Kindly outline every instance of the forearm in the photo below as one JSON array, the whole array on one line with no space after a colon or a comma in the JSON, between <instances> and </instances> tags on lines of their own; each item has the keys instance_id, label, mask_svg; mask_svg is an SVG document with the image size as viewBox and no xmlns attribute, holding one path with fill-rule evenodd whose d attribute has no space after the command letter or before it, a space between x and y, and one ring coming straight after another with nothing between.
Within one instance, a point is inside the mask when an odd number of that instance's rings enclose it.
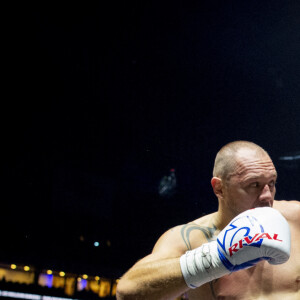
<instances>
[{"instance_id":1,"label":"forearm","mask_svg":"<svg viewBox=\"0 0 300 300\"><path fill-rule=\"evenodd\" d=\"M170 259L148 262L137 264L122 277L117 288L117 299L120 300L139 299L148 300L173 299L179 296L189 289L188 288L182 276L180 265L179 258Z\"/></svg>"}]
</instances>

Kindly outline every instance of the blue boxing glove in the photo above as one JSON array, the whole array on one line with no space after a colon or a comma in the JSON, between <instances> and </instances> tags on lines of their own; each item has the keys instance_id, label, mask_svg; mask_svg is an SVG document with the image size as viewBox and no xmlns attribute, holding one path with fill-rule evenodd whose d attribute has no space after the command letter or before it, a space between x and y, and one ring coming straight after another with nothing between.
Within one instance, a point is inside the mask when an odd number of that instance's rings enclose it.
<instances>
[{"instance_id":1,"label":"blue boxing glove","mask_svg":"<svg viewBox=\"0 0 300 300\"><path fill-rule=\"evenodd\" d=\"M271 264L281 264L287 261L290 255L290 231L289 226L285 218L275 209L268 207L262 207L248 210L235 217L219 234L216 241L209 242L193 250L187 252L181 256L180 261L181 270L186 283L191 288L199 287L205 283L221 277L232 272L251 267L262 260L266 260Z\"/></svg>"}]
</instances>

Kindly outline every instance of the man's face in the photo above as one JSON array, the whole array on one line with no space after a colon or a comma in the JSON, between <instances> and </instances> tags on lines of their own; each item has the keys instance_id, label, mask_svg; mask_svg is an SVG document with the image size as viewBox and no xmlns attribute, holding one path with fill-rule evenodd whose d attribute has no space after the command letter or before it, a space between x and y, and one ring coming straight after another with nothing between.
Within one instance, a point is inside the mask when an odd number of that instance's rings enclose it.
<instances>
[{"instance_id":1,"label":"man's face","mask_svg":"<svg viewBox=\"0 0 300 300\"><path fill-rule=\"evenodd\" d=\"M241 149L237 155L237 162L232 175L225 185L224 200L229 209L236 215L246 210L257 207L269 206L272 207L276 190L275 185L277 177L277 172L270 158L267 154L260 152L258 153L250 149Z\"/></svg>"}]
</instances>

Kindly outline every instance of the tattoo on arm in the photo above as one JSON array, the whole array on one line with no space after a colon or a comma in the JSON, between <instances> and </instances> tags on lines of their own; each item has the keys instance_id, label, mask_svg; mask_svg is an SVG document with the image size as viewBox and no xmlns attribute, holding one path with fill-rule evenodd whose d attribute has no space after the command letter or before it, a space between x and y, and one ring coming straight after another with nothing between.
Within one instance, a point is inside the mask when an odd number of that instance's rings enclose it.
<instances>
[{"instance_id":1,"label":"tattoo on arm","mask_svg":"<svg viewBox=\"0 0 300 300\"><path fill-rule=\"evenodd\" d=\"M194 224L187 224L182 227L181 231L181 235L184 242L188 250L192 250L192 248L190 240L190 235L192 231L196 230L200 230L204 235L207 241L209 242L216 239L214 235L217 229L215 225L213 223L213 227L201 226ZM213 299L217 299L216 294L214 289L214 285L215 285L218 279L211 281L209 284Z\"/></svg>"},{"instance_id":2,"label":"tattoo on arm","mask_svg":"<svg viewBox=\"0 0 300 300\"><path fill-rule=\"evenodd\" d=\"M213 299L217 299L216 294L214 288L214 286L218 280L219 279L216 279L210 282L209 283L211 291L213 298Z\"/></svg>"},{"instance_id":3,"label":"tattoo on arm","mask_svg":"<svg viewBox=\"0 0 300 300\"><path fill-rule=\"evenodd\" d=\"M183 226L181 230L181 235L184 242L188 250L190 250L192 249L190 241L190 233L195 230L200 230L205 236L208 242L214 240L214 234L217 229L215 225L213 225L213 227L200 226L195 224L187 224Z\"/></svg>"}]
</instances>

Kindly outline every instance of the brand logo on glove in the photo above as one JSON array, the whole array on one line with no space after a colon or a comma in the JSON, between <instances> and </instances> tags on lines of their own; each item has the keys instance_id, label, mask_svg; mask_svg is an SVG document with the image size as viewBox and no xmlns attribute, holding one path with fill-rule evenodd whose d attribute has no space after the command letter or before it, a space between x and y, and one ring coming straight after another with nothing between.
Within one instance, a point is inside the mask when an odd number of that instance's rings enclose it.
<instances>
[{"instance_id":1,"label":"brand logo on glove","mask_svg":"<svg viewBox=\"0 0 300 300\"><path fill-rule=\"evenodd\" d=\"M243 248L243 246L256 246L260 247L262 240L268 238L266 239L275 240L281 242L282 242L282 240L278 239L278 234L273 234L273 236L267 233L257 233L251 238L250 236L246 236L230 247L229 248L228 250L231 257L235 252L236 252Z\"/></svg>"},{"instance_id":2,"label":"brand logo on glove","mask_svg":"<svg viewBox=\"0 0 300 300\"><path fill-rule=\"evenodd\" d=\"M260 248L262 244L264 239L274 240L276 241L283 242L278 237L278 233L266 233L263 227L259 221L253 216L249 215L246 215L241 217L235 218L228 226L223 236L217 239L219 245L227 255L231 256L237 252L245 246L248 246Z\"/></svg>"}]
</instances>

